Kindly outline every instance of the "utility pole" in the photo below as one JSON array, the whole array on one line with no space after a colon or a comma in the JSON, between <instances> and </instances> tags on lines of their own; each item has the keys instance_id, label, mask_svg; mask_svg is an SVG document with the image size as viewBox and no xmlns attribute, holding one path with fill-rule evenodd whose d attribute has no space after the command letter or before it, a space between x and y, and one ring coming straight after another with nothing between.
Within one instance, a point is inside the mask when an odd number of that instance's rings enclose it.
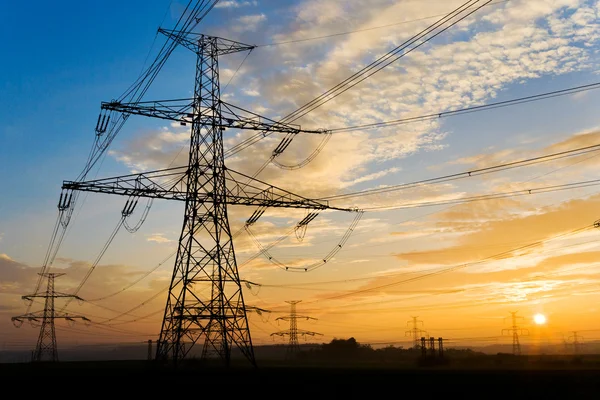
<instances>
[{"instance_id":1,"label":"utility pole","mask_svg":"<svg viewBox=\"0 0 600 400\"><path fill-rule=\"evenodd\" d=\"M60 293L54 290L54 278L64 275L64 273L40 273L39 275L48 279L47 288L46 292L22 296L23 299L32 302L34 298L44 298L44 309L41 311L29 313L11 318L16 327L20 327L25 319L33 324L38 323L41 319L41 325L40 332L35 350L32 353L32 362L40 362L45 361L54 362L58 362L58 356L55 329L55 319L64 319L68 321L73 321L76 319L81 319L85 321L90 321L86 317L78 315L72 315L55 311L55 298L74 298L82 301L80 297L72 295Z\"/></svg>"},{"instance_id":2,"label":"utility pole","mask_svg":"<svg viewBox=\"0 0 600 400\"><path fill-rule=\"evenodd\" d=\"M137 115L175 121L183 125L191 124L191 132L188 161L186 166L89 181L64 181L62 188L65 192L82 191L128 196L131 202L140 198L175 200L184 202L185 208L178 249L166 303L162 325L156 348L156 360L172 362L176 366L179 360L184 359L196 343L203 343L202 358L218 357L229 367L232 347L236 345L252 365L256 365L241 283L238 271L228 216L228 205L241 205L255 207L282 207L315 210L333 209L350 212L361 212L357 209L330 207L327 201L312 200L287 191L226 167L222 135L226 129L246 129L272 133L277 132L293 135L300 133L325 134L323 130L303 130L298 126L278 122L225 102L220 96L219 57L233 53L253 50L254 46L216 37L184 31L159 29L160 33L196 55L196 70L193 99L126 102L114 101L102 103L96 131L99 137L105 133L108 122Z\"/></svg>"},{"instance_id":3,"label":"utility pole","mask_svg":"<svg viewBox=\"0 0 600 400\"><path fill-rule=\"evenodd\" d=\"M502 334L512 334L513 340L513 355L521 355L521 349L519 339L519 335L528 335L529 333L528 329L519 328L517 324L517 320L524 318L521 316L517 316L517 311L513 312L510 312L511 316L512 324L511 328L507 328L502 330Z\"/></svg>"},{"instance_id":4,"label":"utility pole","mask_svg":"<svg viewBox=\"0 0 600 400\"><path fill-rule=\"evenodd\" d=\"M316 318L305 316L297 315L296 308L297 303L301 302L301 300L296 300L294 301L285 301L291 305L290 315L285 317L280 317L275 320L280 320L289 321L290 325L290 329L273 333L270 335L272 336L276 335L281 336L289 335L289 344L286 353L286 358L291 359L295 358L299 351L298 335L303 336L310 336L323 335L320 333L303 330L298 330L297 325L297 319L316 320Z\"/></svg>"},{"instance_id":5,"label":"utility pole","mask_svg":"<svg viewBox=\"0 0 600 400\"><path fill-rule=\"evenodd\" d=\"M406 331L405 336L413 336L413 347L417 350L420 346L420 338L423 334L427 335L427 332L419 328L419 324L423 325L423 321L418 320L418 316L413 316L411 321L407 321L407 325L412 324L412 329Z\"/></svg>"},{"instance_id":6,"label":"utility pole","mask_svg":"<svg viewBox=\"0 0 600 400\"><path fill-rule=\"evenodd\" d=\"M577 331L572 331L573 335L569 336L569 340L571 341L573 348L573 354L578 356L579 352L581 343L580 340L584 339L580 335L579 336Z\"/></svg>"}]
</instances>

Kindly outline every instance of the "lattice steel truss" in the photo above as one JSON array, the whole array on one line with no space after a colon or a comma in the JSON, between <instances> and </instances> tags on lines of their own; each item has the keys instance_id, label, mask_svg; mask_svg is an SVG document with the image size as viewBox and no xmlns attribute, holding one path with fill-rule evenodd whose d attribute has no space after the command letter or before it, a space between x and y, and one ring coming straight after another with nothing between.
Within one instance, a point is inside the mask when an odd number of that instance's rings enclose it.
<instances>
[{"instance_id":1,"label":"lattice steel truss","mask_svg":"<svg viewBox=\"0 0 600 400\"><path fill-rule=\"evenodd\" d=\"M65 274L61 273L43 273L38 275L48 278L47 288L46 292L22 296L23 300L33 301L34 298L43 298L45 306L42 311L29 313L11 318L12 322L19 325L28 320L32 324L41 322L40 332L35 350L32 355L32 362L40 362L44 361L55 362L59 361L58 356L55 327L55 319L64 319L70 321L77 319L81 319L85 321L89 321L86 317L79 315L73 315L55 311L55 298L74 298L83 300L77 296L61 293L54 291L54 279Z\"/></svg>"},{"instance_id":2,"label":"lattice steel truss","mask_svg":"<svg viewBox=\"0 0 600 400\"><path fill-rule=\"evenodd\" d=\"M203 342L202 359L217 355L229 366L232 346L237 346L252 365L256 364L227 212L227 205L241 205L265 207L287 207L317 210L334 209L353 212L359 210L330 207L327 202L311 200L229 169L224 164L223 131L228 128L261 130L267 132L302 133L322 133L322 130L306 131L297 126L280 123L223 102L220 98L218 59L221 55L250 50L252 46L220 38L183 32L160 30L163 34L197 54L194 99L154 101L134 103L105 102L101 107L104 114L99 121L108 121L111 113L133 114L177 121L183 124L192 123L188 166L90 181L65 181L62 189L66 191L87 191L131 196L185 201L185 211L178 249L156 352L156 359L177 361L185 358L196 342ZM107 123L99 122L101 129Z\"/></svg>"}]
</instances>

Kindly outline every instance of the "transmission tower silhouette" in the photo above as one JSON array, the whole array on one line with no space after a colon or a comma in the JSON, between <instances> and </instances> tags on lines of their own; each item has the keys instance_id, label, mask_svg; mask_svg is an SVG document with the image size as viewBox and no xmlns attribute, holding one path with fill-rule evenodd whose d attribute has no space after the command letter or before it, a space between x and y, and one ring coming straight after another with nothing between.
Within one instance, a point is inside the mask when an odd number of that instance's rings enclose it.
<instances>
[{"instance_id":1,"label":"transmission tower silhouette","mask_svg":"<svg viewBox=\"0 0 600 400\"><path fill-rule=\"evenodd\" d=\"M23 299L32 302L34 298L44 298L44 309L41 311L29 313L11 318L16 327L20 327L25 320L33 324L41 322L40 331L36 347L32 355L32 362L41 362L45 361L52 362L59 362L58 357L56 336L55 329L55 319L64 319L72 322L76 319L81 319L85 321L90 321L86 317L78 315L72 315L55 311L55 298L74 298L82 301L80 297L72 295L60 293L54 290L54 279L65 274L63 273L40 273L39 275L48 279L46 292L39 292L35 294L22 296Z\"/></svg>"},{"instance_id":2,"label":"transmission tower silhouette","mask_svg":"<svg viewBox=\"0 0 600 400\"><path fill-rule=\"evenodd\" d=\"M579 335L577 331L573 331L571 337L570 335L568 339L572 345L573 353L574 355L578 355L580 351L580 347L582 343L579 341L583 339L583 337Z\"/></svg>"},{"instance_id":3,"label":"transmission tower silhouette","mask_svg":"<svg viewBox=\"0 0 600 400\"><path fill-rule=\"evenodd\" d=\"M289 321L290 325L290 329L272 333L271 336L277 335L278 336L282 336L289 335L289 344L286 353L286 358L291 359L295 358L299 351L298 335L305 337L308 336L312 336L323 335L320 333L303 330L298 330L297 325L297 319L316 320L316 318L301 315L297 315L296 306L302 300L296 300L292 301L285 301L291 305L290 315L288 316L276 318L279 320Z\"/></svg>"},{"instance_id":4,"label":"transmission tower silhouette","mask_svg":"<svg viewBox=\"0 0 600 400\"><path fill-rule=\"evenodd\" d=\"M426 331L421 329L418 327L419 323L423 326L423 321L418 320L419 317L413 316L411 320L407 321L407 325L412 324L412 329L406 331L405 336L413 336L413 347L418 350L421 346L421 338L423 334L427 335Z\"/></svg>"},{"instance_id":5,"label":"transmission tower silhouette","mask_svg":"<svg viewBox=\"0 0 600 400\"><path fill-rule=\"evenodd\" d=\"M519 339L519 335L529 335L529 330L518 327L517 320L524 318L521 316L517 316L517 311L513 312L510 312L512 324L511 328L507 328L502 330L502 334L512 334L513 341L512 346L514 355L521 355L521 349Z\"/></svg>"},{"instance_id":6,"label":"transmission tower silhouette","mask_svg":"<svg viewBox=\"0 0 600 400\"><path fill-rule=\"evenodd\" d=\"M194 98L186 99L124 103L119 101L103 102L96 129L97 135L102 135L114 113L122 116L138 115L176 121L183 125L191 124L191 134L187 166L87 181L64 181L62 187L64 192L83 191L128 196L131 201L141 198L175 200L185 202L183 223L160 334L156 348L156 359L175 363L184 359L196 343L203 343L202 359L214 357L222 359L226 366L230 365L231 348L236 345L252 365L256 364L228 217L228 205L241 205L259 207L283 207L316 210L332 209L351 212L360 211L356 209L330 207L328 202L308 199L228 168L224 162L223 133L228 128L255 130L290 134L307 133L323 134L324 130L302 130L299 126L280 123L225 102L220 97L219 57L233 53L253 50L253 46L217 37L160 28L159 32L176 43L192 51L196 56Z\"/></svg>"}]
</instances>

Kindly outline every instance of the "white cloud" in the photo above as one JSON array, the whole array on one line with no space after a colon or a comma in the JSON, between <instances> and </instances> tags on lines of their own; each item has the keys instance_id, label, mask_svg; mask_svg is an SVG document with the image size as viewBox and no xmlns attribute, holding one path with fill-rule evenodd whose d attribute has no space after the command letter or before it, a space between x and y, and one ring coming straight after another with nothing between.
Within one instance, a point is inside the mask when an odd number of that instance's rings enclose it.
<instances>
[{"instance_id":1,"label":"white cloud","mask_svg":"<svg viewBox=\"0 0 600 400\"><path fill-rule=\"evenodd\" d=\"M155 233L147 237L146 240L151 242L162 243L170 243L174 242L174 240L166 238L163 234L159 233Z\"/></svg>"},{"instance_id":2,"label":"white cloud","mask_svg":"<svg viewBox=\"0 0 600 400\"><path fill-rule=\"evenodd\" d=\"M598 2L566 0L542 0L535 2L516 0L478 11L478 20L457 38L453 29L443 33L444 41L435 41L413 52L297 121L304 128L335 128L409 117L483 104L494 98L509 85L537 78L555 76L593 68L595 64L593 51L584 45L598 40L600 24L590 17L597 14ZM253 98L240 106L267 113L268 117L276 120L288 110L302 106L429 24L429 19L406 24L403 32L394 27L342 36L340 41L324 46L311 41L271 48L258 49L244 66L247 74L253 75L251 85L241 89ZM438 151L451 143L452 133L442 128L438 120L377 129L334 134L323 150L302 169L285 171L269 165L258 178L307 197L323 197L360 182L375 181L395 171L396 166L381 167L381 161L392 162L425 151ZM419 1L396 2L381 0L366 3L331 0L323 9L321 1L306 1L295 9L298 17L285 34L278 34L275 41L328 34L347 26L347 30L396 23L399 14L405 20L416 19L450 11L460 1L433 1L425 11ZM119 153L122 161L139 168L152 162L164 166L175 156L176 148L166 149L167 137L162 137L155 143L134 143ZM226 161L231 169L251 173L261 167L283 136L272 135ZM298 135L277 161L292 167L311 157L323 137ZM257 133L244 131L225 138L226 149ZM257 15L244 17L251 26L267 17ZM266 53L257 58L258 50Z\"/></svg>"},{"instance_id":3,"label":"white cloud","mask_svg":"<svg viewBox=\"0 0 600 400\"><path fill-rule=\"evenodd\" d=\"M249 6L257 6L259 2L255 1L246 1L226 0L222 0L215 5L215 8L237 8Z\"/></svg>"},{"instance_id":4,"label":"white cloud","mask_svg":"<svg viewBox=\"0 0 600 400\"><path fill-rule=\"evenodd\" d=\"M233 27L233 30L238 33L243 32L252 31L256 31L259 25L263 22L267 20L266 14L257 14L255 15L249 15L243 16L238 18L238 22L239 24Z\"/></svg>"}]
</instances>

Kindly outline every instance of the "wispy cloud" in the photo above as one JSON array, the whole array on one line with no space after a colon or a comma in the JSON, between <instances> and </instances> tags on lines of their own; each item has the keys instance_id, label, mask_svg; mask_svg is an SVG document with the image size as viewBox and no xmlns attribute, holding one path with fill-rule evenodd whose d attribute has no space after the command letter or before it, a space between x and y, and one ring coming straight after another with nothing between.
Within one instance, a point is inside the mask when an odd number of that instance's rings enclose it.
<instances>
[{"instance_id":1,"label":"wispy cloud","mask_svg":"<svg viewBox=\"0 0 600 400\"><path fill-rule=\"evenodd\" d=\"M156 233L151 235L150 235L145 239L150 242L163 243L171 243L175 241L164 236L164 234L160 233Z\"/></svg>"},{"instance_id":2,"label":"wispy cloud","mask_svg":"<svg viewBox=\"0 0 600 400\"><path fill-rule=\"evenodd\" d=\"M258 5L258 1L254 1L226 0L222 0L215 5L215 8L237 8L251 6L256 6Z\"/></svg>"},{"instance_id":3,"label":"wispy cloud","mask_svg":"<svg viewBox=\"0 0 600 400\"><path fill-rule=\"evenodd\" d=\"M238 18L238 24L232 27L233 31L240 33L240 32L255 31L258 29L259 25L267 20L266 14L257 14L253 15L246 15Z\"/></svg>"}]
</instances>

